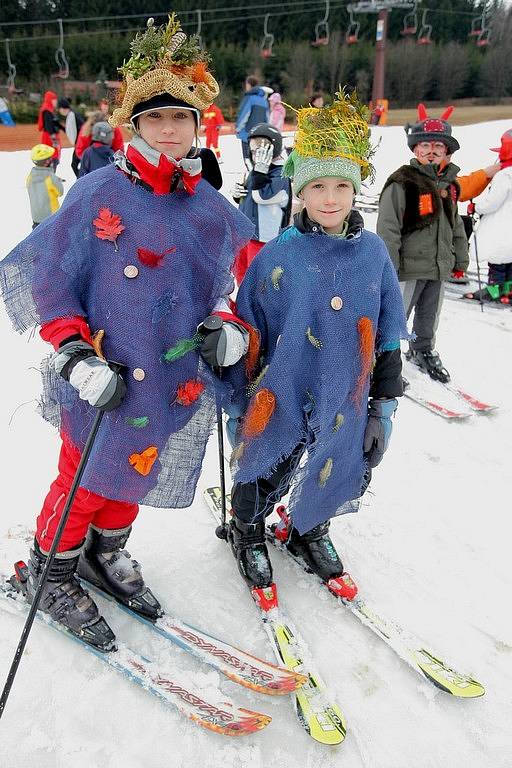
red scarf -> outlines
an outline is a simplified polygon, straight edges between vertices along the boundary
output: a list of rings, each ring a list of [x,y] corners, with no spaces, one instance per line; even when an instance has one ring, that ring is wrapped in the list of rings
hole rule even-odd
[[[512,157],[509,159],[500,161],[501,169],[507,168],[512,166]]]
[[[173,162],[163,154],[161,154],[158,166],[153,165],[136,149],[129,144],[126,154],[127,159],[133,164],[138,172],[142,181],[150,187],[156,195],[163,195],[175,191],[180,180],[187,194],[195,194],[195,189],[201,178],[201,174],[191,175]]]

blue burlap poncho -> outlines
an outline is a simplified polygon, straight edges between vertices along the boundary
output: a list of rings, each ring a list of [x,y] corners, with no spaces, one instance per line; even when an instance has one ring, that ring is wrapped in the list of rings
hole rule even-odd
[[[161,507],[187,507],[192,501],[207,441],[214,422],[216,389],[220,386],[197,352],[196,327],[234,287],[230,270],[236,251],[252,237],[253,225],[206,182],[201,180],[194,195],[179,191],[159,197],[131,181],[113,165],[85,176],[72,186],[60,211],[42,223],[0,263],[0,286],[11,321],[19,333],[58,318],[84,316],[93,332],[104,330],[103,352],[107,360],[123,363],[127,394],[120,408],[105,415],[80,485],[106,498]],[[61,429],[78,449],[82,449],[97,411],[79,398],[75,390],[46,364],[41,408],[43,416]]]
[[[233,462],[234,482],[248,482],[270,475],[277,464],[302,444],[307,448],[307,461],[297,471],[288,506],[295,526],[301,534],[337,514],[357,509],[357,505],[346,503],[359,497],[366,465],[363,453],[363,439],[367,418],[367,400],[374,352],[397,349],[401,338],[408,337],[402,299],[396,274],[384,243],[378,236],[364,230],[350,238],[333,237],[323,232],[302,233],[293,225],[263,248],[248,269],[237,296],[237,314],[257,329],[261,338],[261,358],[249,384],[240,364],[230,373],[235,390],[232,409],[245,414],[238,431]]]

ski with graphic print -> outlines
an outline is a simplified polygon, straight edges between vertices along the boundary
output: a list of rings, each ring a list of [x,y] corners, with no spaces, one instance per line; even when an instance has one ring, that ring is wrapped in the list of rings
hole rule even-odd
[[[235,706],[229,702],[223,702],[220,689],[218,701],[214,702],[208,700],[197,686],[185,679],[182,673],[174,673],[129,648],[126,644],[120,642],[110,651],[101,651],[72,633],[60,623],[54,621],[45,613],[39,611],[35,614],[37,620],[73,640],[110,668],[116,671],[202,727],[225,736],[239,736],[251,734],[267,726],[272,719],[267,715]],[[23,581],[18,575],[25,573],[26,566],[20,562],[17,569],[17,575],[10,577],[0,574],[0,608],[8,613],[25,617],[30,607],[24,595]]]
[[[276,584],[273,584],[267,588],[259,589],[255,588],[251,589],[251,595],[257,605],[263,626],[277,660],[288,669],[305,677],[306,683],[293,693],[293,704],[300,723],[306,732],[316,741],[325,745],[338,745],[345,739],[346,731],[345,719],[338,705],[333,701],[304,640],[278,600]],[[220,524],[221,514],[221,495],[220,488],[207,488],[204,493],[205,500],[216,521]]]
[[[473,698],[481,696],[485,693],[484,687],[470,676],[459,672],[450,667],[427,648],[425,644],[394,622],[385,619],[374,610],[358,592],[356,587],[354,598],[346,599],[348,574],[324,582],[314,573],[303,559],[291,553],[285,543],[288,537],[289,518],[284,505],[280,505],[275,509],[281,521],[267,528],[267,538],[276,548],[294,560],[305,572],[309,574],[325,589],[340,602],[362,623],[369,628],[380,638],[403,660],[415,671],[441,690],[458,698]]]

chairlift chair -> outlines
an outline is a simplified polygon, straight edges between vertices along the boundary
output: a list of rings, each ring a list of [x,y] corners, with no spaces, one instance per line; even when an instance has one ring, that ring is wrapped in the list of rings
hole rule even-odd
[[[16,88],[15,80],[17,71],[15,64],[12,62],[10,54],[10,40],[5,38],[5,44],[6,58],[8,66],[8,72],[7,83],[8,93],[11,94],[18,93],[19,89]]]
[[[485,28],[485,13],[479,16],[472,19],[470,33],[469,31],[468,36],[473,37],[477,37],[482,34]]]
[[[417,40],[418,44],[423,45],[427,45],[432,43],[431,37],[432,33],[432,25],[426,22],[428,10],[424,10],[421,25]]]
[[[64,36],[62,19],[57,19],[59,27],[59,45],[55,53],[55,60],[58,67],[58,71],[53,76],[57,78],[66,79],[69,77],[69,66],[64,47]]]
[[[355,44],[359,42],[359,38],[360,22],[355,22],[353,16],[352,10],[349,10],[349,14],[350,18],[349,25],[347,29],[345,37],[346,43],[350,45]]]
[[[404,36],[413,35],[417,34],[418,28],[417,4],[415,3],[413,10],[405,15],[403,21],[403,25],[400,34]]]
[[[315,40],[311,44],[316,47],[324,46],[328,45],[329,41],[329,26],[328,22],[318,22],[315,26]]]
[[[311,44],[316,47],[328,45],[329,41],[329,24],[328,22],[330,6],[330,0],[326,0],[326,5],[324,17],[315,24],[315,40]]]
[[[268,32],[268,21],[271,14],[266,14],[264,21],[264,27],[263,38],[260,45],[260,55],[265,59],[269,58],[273,56],[272,49],[275,39],[274,35]]]
[[[490,40],[491,32],[490,28],[484,28],[477,37],[476,42],[476,47],[484,47],[490,45]]]

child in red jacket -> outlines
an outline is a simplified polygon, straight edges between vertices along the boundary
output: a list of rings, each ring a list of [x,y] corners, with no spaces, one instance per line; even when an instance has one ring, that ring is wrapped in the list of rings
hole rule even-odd
[[[203,112],[203,126],[205,130],[206,138],[206,148],[212,148],[219,162],[220,162],[221,153],[218,144],[221,128],[225,121],[221,111],[214,103],[208,109]]]

